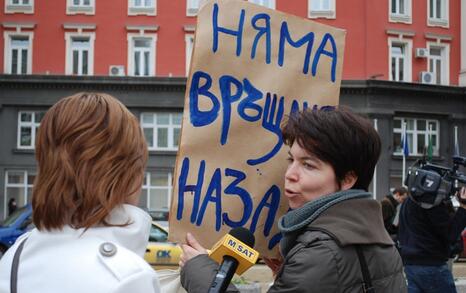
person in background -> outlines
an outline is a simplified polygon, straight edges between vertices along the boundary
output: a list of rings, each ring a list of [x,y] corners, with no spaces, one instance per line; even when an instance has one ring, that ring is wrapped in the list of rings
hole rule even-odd
[[[75,293],[88,292],[111,293],[140,293],[160,292],[159,281],[156,273],[142,258],[147,246],[151,222],[150,215],[137,207],[147,160],[147,145],[137,118],[119,101],[107,94],[81,93],[62,99],[49,109],[41,122],[36,139],[35,154],[39,169],[34,183],[32,200],[33,222],[37,228],[19,238],[0,260],[0,292],[10,292],[10,285],[16,286],[19,293],[45,292],[50,293]],[[18,264],[13,264],[13,257],[20,255]],[[12,278],[12,267],[17,269]]]
[[[311,110],[292,114],[282,131],[284,141],[290,148],[288,152],[288,167],[285,175],[284,196],[292,210],[279,219],[278,225],[283,237],[280,243],[281,260],[265,260],[277,277],[268,292],[345,292],[349,293],[370,292],[385,293],[406,292],[406,283],[399,254],[383,225],[380,206],[367,191],[380,153],[381,144],[380,139],[370,121],[353,113],[345,108],[337,108],[333,110]],[[187,233],[187,243],[182,245],[183,253],[180,260],[182,285],[189,293],[207,292],[218,265],[208,257],[205,250],[192,235]],[[231,284],[228,292],[237,292],[236,288]],[[368,287],[376,291],[365,291]]]
[[[452,273],[448,267],[447,261],[451,256],[453,245],[457,241],[466,225],[466,189],[463,187],[457,195],[460,206],[454,214],[451,214],[452,210],[447,201],[442,201],[438,205],[428,208],[421,206],[420,202],[410,197],[402,204],[400,212],[400,222],[398,236],[400,247],[400,252],[403,262],[408,284],[408,291],[411,293],[423,292],[432,293],[440,292],[445,293],[457,293]]]
[[[382,213],[385,228],[393,240],[397,243],[397,237],[399,217],[399,213],[401,205],[406,199],[408,196],[408,190],[404,187],[397,187],[393,192],[393,194],[385,196],[381,201]]]
[[[10,215],[16,211],[17,207],[17,203],[15,198],[10,198],[9,202],[8,203],[8,215]]]

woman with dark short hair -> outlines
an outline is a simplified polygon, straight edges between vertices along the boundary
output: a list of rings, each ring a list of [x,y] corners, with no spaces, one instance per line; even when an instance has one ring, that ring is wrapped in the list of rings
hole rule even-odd
[[[41,122],[36,140],[35,153],[38,166],[38,173],[34,182],[32,203],[34,224],[37,228],[19,238],[0,260],[0,292],[10,292],[10,286],[16,286],[19,293],[41,292],[55,293],[94,292],[104,293],[129,292],[160,292],[159,283],[156,273],[142,258],[145,252],[151,225],[151,218],[147,213],[137,207],[147,159],[147,146],[137,118],[119,101],[107,94],[80,93],[60,100],[48,110]],[[17,267],[12,259],[20,255]]]
[[[283,237],[280,243],[281,260],[264,259],[274,272],[275,280],[268,292],[385,292],[406,292],[406,283],[402,270],[402,262],[393,242],[384,228],[379,205],[367,191],[380,153],[381,144],[379,136],[368,119],[363,118],[344,108],[337,108],[333,110],[314,110],[293,114],[282,129],[284,141],[289,146],[288,167],[285,176],[284,195],[287,199],[291,210],[277,221]],[[181,274],[182,285],[190,292],[206,292],[215,273],[216,263],[207,257],[205,249],[188,233],[180,263],[183,268]],[[236,288],[230,285],[228,292],[235,292]],[[374,291],[364,290],[372,287]]]

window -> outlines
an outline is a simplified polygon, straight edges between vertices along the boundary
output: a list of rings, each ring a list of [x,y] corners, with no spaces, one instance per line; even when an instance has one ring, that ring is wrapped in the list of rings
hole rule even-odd
[[[151,211],[158,210],[168,210],[171,201],[172,185],[172,172],[157,171],[155,172],[149,172],[145,174],[144,182],[142,188],[142,193],[140,199],[140,206],[147,209]]]
[[[260,5],[273,9],[275,9],[275,0],[249,0],[249,2]]]
[[[182,117],[182,113],[142,113],[141,118],[141,125],[146,138],[149,150],[177,150],[179,143],[181,125]]]
[[[409,40],[403,41],[405,40],[400,41],[399,39],[389,39],[389,65],[390,70],[389,75],[391,81],[399,81],[410,82],[412,79],[411,72],[412,68],[411,59],[411,54],[412,42]]]
[[[46,112],[21,111],[20,111],[18,115],[18,140],[17,147],[23,149],[33,149],[35,145],[35,139],[38,129],[40,125],[40,122]]]
[[[66,64],[65,73],[69,75],[94,75],[94,47],[95,33],[65,33],[66,47]]]
[[[66,74],[71,75],[93,75],[93,57],[94,49],[93,51],[95,34],[93,33],[76,34],[72,33],[66,33],[66,62]]]
[[[428,2],[428,22],[427,24],[431,26],[437,26],[448,27],[449,23],[449,5],[448,0],[427,0]]]
[[[19,13],[32,14],[34,11],[34,0],[6,0],[5,3],[5,13],[9,14],[10,13]]]
[[[439,154],[439,121],[437,120],[420,119],[395,117],[394,119],[393,136],[393,147],[395,155],[402,155],[402,126],[403,120],[406,124],[406,129],[409,151],[409,155],[420,156],[427,152],[429,137],[432,139],[432,143],[433,155],[438,156]]]
[[[198,13],[199,9],[203,6],[206,1],[207,0],[186,0],[187,6],[187,16],[196,16]]]
[[[335,0],[308,0],[308,16],[311,18],[335,18],[336,16]]]
[[[67,0],[67,9],[66,13],[69,14],[84,14],[91,15],[95,14],[95,0]]]
[[[156,0],[128,0],[129,4],[128,9],[128,14],[131,15],[156,15]]]
[[[136,76],[155,76],[155,45],[156,37],[147,35],[141,36],[139,35],[129,36],[128,65],[129,69],[128,71],[129,75]]]
[[[32,70],[32,33],[21,33],[5,32],[5,56],[4,69],[5,73],[14,74],[31,74]]]
[[[192,34],[188,34],[185,36],[186,48],[186,74],[188,77],[190,67],[192,54],[193,50],[194,42],[194,35]]]
[[[448,44],[444,44],[440,45],[437,42],[428,44],[429,49],[428,70],[434,74],[435,84],[449,85],[449,48]]]
[[[11,6],[12,5],[30,5],[30,1],[28,0],[9,0]]]
[[[87,7],[91,5],[91,1],[89,0],[73,0],[72,2],[72,6],[82,6],[84,7],[88,6]]]
[[[393,22],[397,22],[412,23],[411,14],[411,0],[389,0],[390,8],[389,21]]]
[[[35,173],[22,170],[7,170],[5,174],[5,215],[7,215],[7,203],[11,198],[15,198],[18,208],[26,204],[31,202],[32,196],[32,189],[35,177]]]

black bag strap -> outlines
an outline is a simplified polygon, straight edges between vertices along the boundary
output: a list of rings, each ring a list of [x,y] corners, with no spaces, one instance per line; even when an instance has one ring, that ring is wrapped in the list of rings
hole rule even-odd
[[[355,247],[358,257],[360,264],[363,277],[363,292],[366,293],[375,293],[375,290],[373,286],[368,268],[361,246],[357,245]]]
[[[13,293],[17,293],[17,284],[18,274],[18,270],[20,255],[22,251],[27,238],[20,243],[20,244],[15,252],[13,259],[11,272],[10,279],[10,292]]]

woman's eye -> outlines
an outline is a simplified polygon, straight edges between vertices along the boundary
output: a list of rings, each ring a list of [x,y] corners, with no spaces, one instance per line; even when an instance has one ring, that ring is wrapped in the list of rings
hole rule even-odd
[[[303,162],[303,166],[308,169],[312,169],[314,167],[312,165],[306,162]]]

